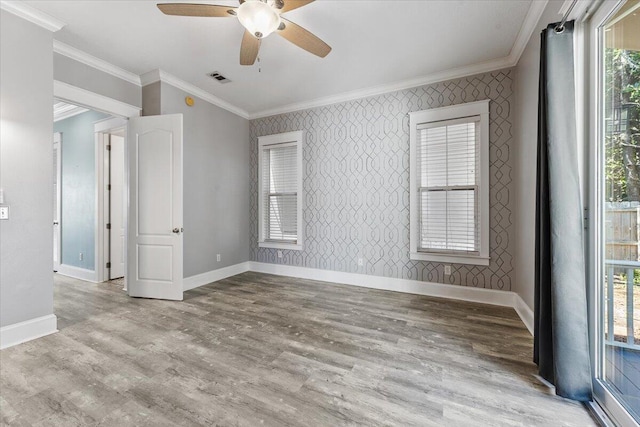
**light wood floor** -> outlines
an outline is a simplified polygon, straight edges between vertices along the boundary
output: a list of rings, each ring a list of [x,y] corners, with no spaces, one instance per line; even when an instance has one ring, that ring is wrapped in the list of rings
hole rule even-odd
[[[128,298],[116,284],[92,284],[56,276],[55,308],[61,332],[0,352],[0,408],[2,425],[67,426],[81,425],[138,426],[214,425],[219,426],[339,426],[343,425],[452,426],[585,426],[596,425],[582,405],[553,396],[534,376],[536,367],[530,362],[533,340],[512,309],[252,273],[246,273],[187,292],[183,303]]]

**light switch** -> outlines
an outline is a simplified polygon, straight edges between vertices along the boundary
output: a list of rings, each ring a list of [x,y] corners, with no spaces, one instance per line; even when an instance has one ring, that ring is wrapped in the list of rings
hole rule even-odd
[[[8,220],[9,218],[9,206],[0,206],[0,220]]]

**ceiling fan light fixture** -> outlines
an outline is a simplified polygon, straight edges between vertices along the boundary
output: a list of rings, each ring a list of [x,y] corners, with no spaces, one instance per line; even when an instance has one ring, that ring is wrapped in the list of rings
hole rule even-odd
[[[237,10],[237,16],[239,21],[251,34],[260,39],[266,37],[273,32],[278,29],[281,21],[279,13],[269,4],[260,0],[246,0]]]

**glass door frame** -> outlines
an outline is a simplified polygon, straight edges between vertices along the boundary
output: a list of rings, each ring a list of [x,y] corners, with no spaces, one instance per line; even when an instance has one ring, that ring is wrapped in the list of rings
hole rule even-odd
[[[589,212],[587,237],[588,267],[588,292],[590,335],[594,397],[595,401],[616,424],[622,427],[639,425],[611,392],[603,380],[604,336],[604,302],[601,297],[602,293],[604,256],[603,227],[604,213],[601,209],[604,198],[604,146],[601,142],[603,137],[603,98],[604,93],[603,80],[603,26],[612,15],[624,4],[625,0],[603,1],[584,27],[584,49],[588,54],[588,60],[584,58],[577,64],[588,64],[588,72],[585,80],[588,84],[584,88],[589,103],[587,112],[589,137],[589,167],[587,171],[588,187],[588,212]]]

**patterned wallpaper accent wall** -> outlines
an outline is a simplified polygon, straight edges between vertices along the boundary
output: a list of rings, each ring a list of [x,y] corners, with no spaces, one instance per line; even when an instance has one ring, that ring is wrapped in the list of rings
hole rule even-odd
[[[513,69],[506,69],[372,97],[301,111],[252,120],[250,125],[251,143],[251,258],[255,261],[467,286],[510,290],[513,278],[512,161],[510,154],[512,142]],[[490,266],[452,264],[452,275],[444,276],[444,264],[409,260],[409,112],[475,101],[490,98]],[[305,238],[303,251],[283,250],[283,258],[278,258],[276,249],[258,248],[258,161],[257,138],[261,136],[304,129],[306,141],[303,148],[304,226]],[[363,266],[358,265],[358,258],[363,258]]]

